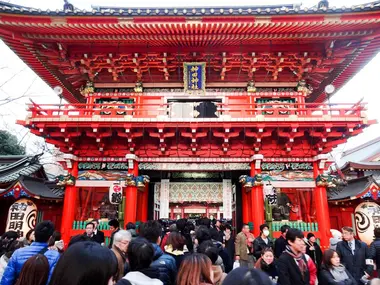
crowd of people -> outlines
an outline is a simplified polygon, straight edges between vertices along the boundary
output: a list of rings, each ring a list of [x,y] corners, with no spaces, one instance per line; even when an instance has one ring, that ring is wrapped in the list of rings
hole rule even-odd
[[[332,248],[322,251],[313,233],[308,233],[305,237],[302,231],[285,225],[281,227],[281,236],[275,240],[271,239],[269,226],[265,224],[260,226],[260,236],[254,237],[246,223],[237,235],[229,223],[202,218],[194,222],[182,219],[168,223],[157,221],[148,221],[137,228],[133,223],[128,223],[125,230],[121,229],[118,220],[111,220],[109,224],[112,232],[110,245],[106,246],[104,233],[98,229],[99,222],[95,220],[87,223],[83,234],[72,237],[66,248],[50,220],[41,222],[22,239],[16,232],[10,231],[2,235],[0,241],[0,285],[110,285],[114,284],[119,285],[220,285],[254,285],[265,284],[295,285],[336,284],[341,285],[380,284],[380,280],[374,277],[375,265],[380,263],[380,227],[374,230],[375,239],[370,247],[355,238],[353,229],[349,227],[342,228],[342,240],[332,244]]]

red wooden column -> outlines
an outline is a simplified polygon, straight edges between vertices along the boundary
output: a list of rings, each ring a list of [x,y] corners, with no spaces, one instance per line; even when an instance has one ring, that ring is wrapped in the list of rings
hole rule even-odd
[[[142,222],[146,222],[148,219],[148,201],[149,189],[149,185],[147,184],[143,192],[141,192],[141,220]]]
[[[330,228],[331,229],[330,223],[329,210],[327,196],[326,188],[324,187],[316,186],[314,190],[315,203],[316,211],[316,218],[317,220],[320,239],[320,244],[323,251],[329,247],[329,240],[331,236]],[[315,179],[319,174],[323,174],[325,167],[326,156],[320,155],[316,157],[315,156],[315,160],[313,164],[314,174]]]
[[[71,231],[75,217],[75,214],[77,210],[77,204],[76,206],[77,198],[77,189],[75,185],[71,186],[66,186],[65,191],[64,199],[62,216],[61,229],[62,238],[66,246],[67,246],[70,240],[71,236]],[[71,161],[72,167],[68,169],[70,174],[76,178],[78,177],[78,161]]]
[[[254,227],[254,234],[256,238],[260,233],[259,226],[264,223],[264,214],[265,208],[264,201],[263,186],[254,186],[251,190],[250,196],[251,200],[251,219],[253,223]],[[261,162],[263,159],[263,155],[254,155],[252,158],[250,176],[253,177],[257,174],[261,174]]]
[[[126,192],[125,196],[126,196],[125,210],[124,223],[127,224],[130,222],[135,223],[137,220],[137,202],[138,193],[137,186],[127,186],[126,188]],[[129,165],[130,163],[130,168],[128,169],[128,173],[132,173],[135,177],[138,176],[138,166],[137,157],[134,155],[127,155],[126,157],[128,160]]]
[[[250,202],[250,198],[244,187],[243,186],[241,190],[242,192],[242,215],[243,223],[247,224],[250,220],[250,206],[249,208]]]
[[[138,189],[137,194],[137,209],[141,209],[142,201],[143,191],[142,191]],[[136,210],[136,221],[141,221],[142,217],[142,211],[138,210]]]

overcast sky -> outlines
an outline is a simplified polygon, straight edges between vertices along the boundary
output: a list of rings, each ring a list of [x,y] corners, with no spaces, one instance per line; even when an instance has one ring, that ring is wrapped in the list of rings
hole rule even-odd
[[[49,86],[45,83],[12,52],[4,43],[0,41],[0,99],[7,97],[17,98],[25,94],[26,98],[19,99],[2,106],[0,100],[0,129],[6,129],[10,130],[26,143],[29,152],[35,151],[34,142],[39,140],[33,135],[29,134],[27,130],[22,127],[15,124],[16,119],[24,119],[26,115],[26,108],[25,104],[29,102],[29,98],[38,103],[58,103],[59,100]],[[351,103],[356,102],[363,97],[364,101],[368,103],[368,118],[380,120],[379,104],[380,100],[379,93],[380,56],[379,54],[349,82],[333,96],[331,102],[336,103]],[[269,4],[288,4],[293,2],[288,1],[274,0],[249,1],[237,0],[233,1],[229,0],[183,0],[179,2],[178,0],[162,0],[158,2],[150,0],[129,1],[101,0],[71,0],[70,3],[81,9],[91,9],[91,5],[95,5],[122,7],[183,7],[206,6],[243,6]],[[365,130],[362,134],[348,140],[348,143],[341,145],[338,152],[349,149],[379,136],[380,125],[373,125]],[[63,0],[36,0],[32,1],[28,0],[18,0],[16,1],[6,1],[12,3],[36,8],[56,10],[62,8],[63,4]],[[330,6],[336,6],[336,7],[357,5],[370,2],[369,0],[365,1],[355,0],[330,0]],[[317,4],[318,0],[302,1],[302,5],[306,7],[311,7]],[[204,5],[206,1],[208,5]]]

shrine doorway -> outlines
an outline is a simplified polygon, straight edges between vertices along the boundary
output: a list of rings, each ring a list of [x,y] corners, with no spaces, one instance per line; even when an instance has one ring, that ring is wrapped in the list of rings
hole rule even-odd
[[[193,219],[201,217],[207,217],[211,219],[223,219],[234,220],[235,210],[236,190],[230,179],[224,179],[220,182],[173,182],[168,179],[162,179],[160,183],[155,183],[154,188],[155,213],[154,218],[171,219],[175,220],[181,218]]]

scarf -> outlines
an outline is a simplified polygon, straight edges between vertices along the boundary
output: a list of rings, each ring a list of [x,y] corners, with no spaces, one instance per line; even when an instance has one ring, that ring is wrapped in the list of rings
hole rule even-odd
[[[287,245],[285,251],[288,254],[295,259],[300,270],[301,271],[302,279],[304,279],[305,273],[306,273],[308,269],[307,270],[307,265],[304,259],[304,255],[301,253],[297,254],[297,255],[291,250],[290,246]]]
[[[248,246],[250,250],[253,246],[253,242],[250,242],[249,239],[250,238],[254,239],[252,238],[254,238],[252,234],[250,233],[245,233],[247,246]]]
[[[348,275],[347,275],[345,267],[341,264],[338,266],[332,266],[329,270],[333,277],[336,282],[341,282],[345,280],[349,279]]]

